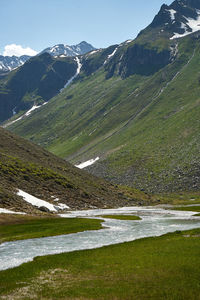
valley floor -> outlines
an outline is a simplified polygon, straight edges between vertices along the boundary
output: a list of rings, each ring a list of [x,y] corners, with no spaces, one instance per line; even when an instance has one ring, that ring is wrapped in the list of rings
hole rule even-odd
[[[200,228],[188,231],[171,233],[160,237],[142,239],[127,243],[120,244],[93,250],[78,251],[70,253],[35,258],[33,262],[21,265],[20,267],[0,272],[0,299],[69,299],[156,299],[199,299],[200,289],[199,283],[200,273]]]

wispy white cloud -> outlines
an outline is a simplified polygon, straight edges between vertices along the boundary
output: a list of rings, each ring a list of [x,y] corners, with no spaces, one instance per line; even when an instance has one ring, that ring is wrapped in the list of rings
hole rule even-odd
[[[12,55],[19,56],[26,55],[33,56],[37,54],[37,52],[29,47],[25,48],[24,49],[21,45],[11,44],[10,45],[6,45],[4,49],[3,55],[6,56],[14,56]]]

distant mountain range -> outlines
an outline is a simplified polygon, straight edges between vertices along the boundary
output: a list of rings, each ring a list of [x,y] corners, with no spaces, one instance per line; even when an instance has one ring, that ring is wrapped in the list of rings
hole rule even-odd
[[[4,56],[0,55],[0,73],[8,72],[16,68],[17,68],[25,63],[30,57],[31,56],[24,55],[19,57],[15,56]]]
[[[162,193],[182,191],[200,191],[200,137],[199,132],[200,100],[199,102],[200,88],[199,62],[200,58],[200,0],[176,0],[169,6],[163,5],[151,24],[139,33],[136,39],[127,41],[104,49],[93,50],[81,56],[73,57],[52,56],[47,53],[32,58],[18,69],[11,72],[4,79],[0,80],[0,119],[2,123],[11,117],[4,125],[14,132],[44,147],[55,154],[77,165],[91,160],[96,162],[87,168],[88,171],[113,182],[131,186],[153,193]]]
[[[67,46],[69,45],[59,44],[52,47],[49,47],[43,50],[40,54],[44,53],[46,52],[55,57],[56,56],[61,56],[61,55],[65,57],[72,56],[82,55],[95,49],[92,45],[84,41],[83,41],[77,45]]]
[[[44,53],[48,53],[52,56],[61,56],[65,57],[81,55],[96,49],[92,46],[92,45],[84,41],[80,43],[79,44],[70,46],[62,44],[56,45],[52,47],[49,47],[43,50],[39,55]],[[9,57],[11,56],[2,56],[1,54],[0,59],[0,74],[7,72],[8,72],[19,67],[24,64],[27,60],[31,58],[31,56],[25,55],[19,57],[15,56]]]

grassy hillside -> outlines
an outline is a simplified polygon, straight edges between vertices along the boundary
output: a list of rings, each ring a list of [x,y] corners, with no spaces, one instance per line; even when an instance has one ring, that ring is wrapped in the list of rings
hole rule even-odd
[[[85,76],[83,72],[81,77],[59,95],[51,100],[46,106],[25,120],[16,123],[9,129],[43,146],[52,152],[74,163],[78,163],[99,156],[100,160],[94,165],[88,168],[91,172],[114,182],[126,184],[152,192],[166,192],[183,190],[196,191],[200,190],[199,173],[200,175],[199,131],[200,127],[199,122],[200,104],[199,100],[200,84],[199,72],[200,68],[199,39],[198,33],[172,42],[170,46],[178,52],[172,61],[164,67],[157,71],[147,75],[143,74],[136,74],[123,78],[115,72],[111,78],[107,79],[108,69],[116,58],[111,59],[107,67],[103,66],[89,76]],[[87,59],[94,60],[103,55],[100,51]],[[133,47],[132,43],[121,46],[122,48]],[[143,43],[141,35],[138,39],[139,43]],[[155,46],[156,41],[147,47]]]
[[[5,208],[32,213],[39,213],[38,209],[27,203],[20,197],[16,195],[17,189],[20,189],[38,198],[54,204],[61,202],[67,205],[71,208],[75,208],[79,209],[97,207],[113,207],[133,204],[143,201],[147,204],[151,200],[149,196],[139,191],[127,190],[112,184],[108,183],[72,166],[67,162],[57,157],[36,145],[22,139],[0,128],[0,207]],[[55,197],[59,199],[59,202],[54,202]]]
[[[0,121],[4,121],[13,116],[13,114],[21,113],[26,110],[31,108],[35,104],[41,104],[47,101],[58,93],[59,91],[72,76],[76,73],[77,65],[74,58],[53,58],[50,54],[45,53],[39,56],[36,56],[27,61],[24,65],[11,72],[6,76],[0,78]]]

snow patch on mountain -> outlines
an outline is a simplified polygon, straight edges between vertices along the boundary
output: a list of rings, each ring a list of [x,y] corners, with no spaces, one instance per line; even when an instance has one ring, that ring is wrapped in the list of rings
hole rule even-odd
[[[91,159],[80,164],[76,165],[75,166],[80,169],[83,169],[93,164],[101,158],[97,157],[95,159]]]
[[[125,41],[126,44],[128,44],[132,42],[134,40],[128,39],[130,40]]]
[[[17,195],[22,197],[26,202],[32,205],[40,208],[43,207],[47,208],[49,211],[53,212],[57,212],[58,210],[69,209],[69,206],[65,205],[66,204],[59,203],[55,205],[52,204],[46,201],[42,200],[27,193],[19,189],[17,193]]]
[[[170,13],[171,19],[173,22],[175,19],[175,15],[177,12],[173,9],[169,9],[171,10],[166,10]]]
[[[107,64],[110,59],[114,56],[117,51],[119,47],[118,45],[110,55],[108,55],[108,56],[104,63],[104,65]]]
[[[185,30],[185,32],[183,34],[175,33],[174,34],[170,39],[172,40],[174,39],[183,37],[195,32],[196,32],[200,30],[200,10],[196,10],[197,16],[197,18],[196,19],[192,18],[186,18],[184,15],[184,17],[186,21],[185,25],[182,21],[181,26],[181,28]]]
[[[72,78],[68,80],[68,81],[60,91],[61,92],[68,86],[72,83],[74,79],[78,76],[81,70],[82,65],[79,58],[77,56],[75,59],[77,63],[77,69],[75,75],[71,77]]]
[[[18,118],[14,120],[3,125],[2,127],[5,128],[13,124],[22,119],[23,119],[28,116],[35,110],[41,107],[42,106],[47,104],[47,102],[43,103],[42,105],[38,105],[34,104],[32,108],[30,109],[24,114]],[[15,112],[16,107],[11,111],[13,111],[13,115],[15,115],[16,114],[16,110]]]
[[[86,55],[86,59],[87,58],[90,56],[102,51],[102,49],[96,49],[98,50],[94,50],[90,52]]]
[[[0,70],[4,72],[8,72],[17,68],[24,64],[31,56],[24,55],[20,57],[14,56],[4,56],[0,55]]]

